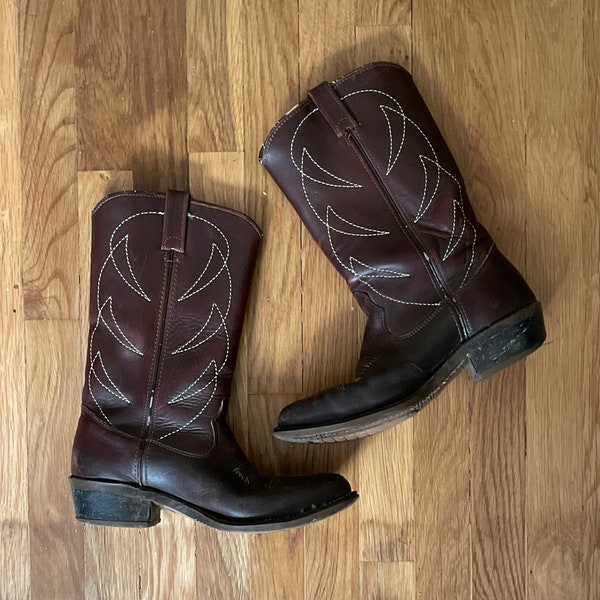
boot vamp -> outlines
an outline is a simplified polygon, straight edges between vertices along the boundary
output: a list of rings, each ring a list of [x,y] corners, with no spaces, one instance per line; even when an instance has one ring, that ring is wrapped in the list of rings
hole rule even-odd
[[[217,423],[218,439],[212,451],[206,456],[189,454],[185,455],[164,446],[155,445],[148,455],[144,486],[172,495],[217,518],[253,521],[279,520],[296,516],[336,502],[351,493],[351,487],[345,478],[336,474],[318,474],[299,476],[264,478],[260,476],[248,461],[224,423]]]
[[[427,374],[417,365],[410,362],[396,363],[388,356],[377,360],[363,376],[352,382],[333,387],[289,405],[283,409],[279,416],[278,427],[285,429],[289,429],[332,424],[358,417],[377,411],[384,407],[398,402],[416,390],[427,379]]]

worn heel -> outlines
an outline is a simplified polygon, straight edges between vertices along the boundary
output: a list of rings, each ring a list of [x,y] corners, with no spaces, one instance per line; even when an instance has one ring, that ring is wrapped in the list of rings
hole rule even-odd
[[[160,522],[160,507],[156,504],[141,497],[135,497],[135,489],[132,487],[133,492],[127,490],[127,496],[123,493],[129,486],[87,480],[71,477],[70,481],[77,520],[98,525],[122,527],[133,527],[140,528],[153,526]]]
[[[480,334],[472,341],[476,342],[474,348],[467,353],[467,362],[465,367],[473,380],[480,381],[513,364],[539,348],[546,338],[546,332],[540,302],[535,304],[514,314],[501,321]]]

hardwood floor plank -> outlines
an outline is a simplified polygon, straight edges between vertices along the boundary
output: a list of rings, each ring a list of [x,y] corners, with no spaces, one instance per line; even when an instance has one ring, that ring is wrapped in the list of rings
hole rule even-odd
[[[251,591],[250,599],[257,600],[273,596],[290,600],[305,600],[304,545],[304,529],[297,529],[269,534],[261,534],[250,536],[250,547],[253,558],[250,571]]]
[[[361,600],[385,600],[389,599],[400,600],[412,600],[416,598],[415,593],[414,577],[415,565],[411,562],[360,562],[361,580]]]
[[[19,15],[21,146],[23,201],[23,276],[25,319],[70,319],[77,317],[78,287],[75,269],[70,267],[70,259],[77,247],[76,180],[76,134],[75,123],[74,24],[75,0],[53,1],[38,5],[30,0],[21,0],[18,4]]]
[[[133,111],[133,81],[134,67],[131,38],[132,15],[129,3],[121,3],[116,0],[108,0],[103,2],[79,2],[75,31],[76,41],[77,122],[78,144],[78,167],[80,171],[91,171],[97,169],[114,170],[131,168],[131,158],[134,153],[137,141],[133,134],[135,118]]]
[[[25,374],[26,358],[24,343],[24,316],[22,274],[22,202],[20,144],[20,130],[17,7],[15,2],[0,3],[0,123],[2,138],[0,145],[0,169],[2,173],[4,190],[0,197],[0,246],[2,250],[0,300],[2,331],[0,338],[0,426],[0,481],[11,482],[0,487],[0,598],[11,597],[28,598],[30,590],[30,566],[28,508],[27,418],[25,398],[26,384]]]
[[[593,126],[586,129],[586,148],[587,164],[582,237],[586,242],[586,251],[583,258],[584,276],[587,280],[584,321],[586,326],[584,365],[586,370],[586,401],[583,418],[584,428],[583,432],[584,454],[583,505],[584,512],[582,557],[583,569],[583,597],[587,600],[600,597],[600,376],[597,367],[600,362],[600,248],[600,228],[598,191],[600,187],[600,140]],[[600,119],[600,84],[597,74],[597,67],[600,56],[600,5],[593,0],[586,0],[584,19],[584,60],[586,100],[587,104],[586,114],[589,123],[597,123]]]
[[[306,396],[322,389],[353,379],[365,322],[364,316],[343,280],[305,228],[302,225],[302,261],[303,391]],[[358,66],[354,49],[356,14],[356,2],[341,2],[319,3],[308,0],[300,0],[299,37],[299,68],[301,99],[306,97],[308,90],[325,80],[332,81]]]
[[[247,404],[248,408],[247,419],[243,426],[247,431],[247,452],[252,462],[263,474],[274,475],[288,475],[308,473],[311,469],[307,464],[308,448],[302,444],[289,444],[274,437],[273,431],[279,413],[284,406],[300,398],[299,394],[274,394],[270,395],[250,395]]]
[[[137,0],[130,3],[131,17],[130,33],[131,59],[133,68],[132,83],[134,124],[132,130],[135,146],[128,168],[134,171],[134,182],[137,189],[164,191],[169,188],[186,190],[188,183],[187,131],[187,79],[186,52],[186,0],[177,0],[167,3],[155,1]]]
[[[243,5],[244,70],[245,76],[244,96],[247,106],[252,108],[244,113],[244,139],[247,213],[259,224],[264,235],[259,256],[248,314],[253,333],[249,343],[249,394],[297,393],[302,391],[302,344],[300,231],[299,222],[293,210],[276,185],[257,161],[259,150],[271,127],[298,99],[298,6],[296,1],[282,3],[275,0],[250,0]]]
[[[161,510],[161,522],[158,526],[146,529],[141,531],[139,554],[141,563],[140,596],[158,600],[165,598],[200,598],[205,587],[197,574],[198,564],[195,521],[183,515]]]
[[[385,562],[402,562],[414,560],[415,553],[414,542],[414,469],[413,446],[413,422],[409,421],[365,440],[361,443],[358,461],[360,488],[362,492],[359,508],[360,520],[360,553],[361,561]]]
[[[75,521],[69,485],[67,478],[70,469],[72,438],[79,414],[79,402],[81,391],[81,365],[79,349],[79,324],[77,320],[64,321],[27,321],[25,329],[25,343],[27,355],[27,385],[25,397],[27,401],[28,486],[31,571],[31,598],[83,598],[84,578],[84,526]]]
[[[333,81],[359,65],[356,62],[355,47],[355,26],[360,22],[357,15],[359,2],[355,0],[337,0],[325,3],[312,0],[298,0],[299,16],[298,45],[299,72],[301,99],[305,97],[308,90],[325,80]]]
[[[304,227],[302,225],[302,256],[303,348],[304,365],[303,370],[303,391],[306,396],[327,387],[353,379],[366,319],[344,281]],[[325,80],[333,81],[357,66],[354,50],[355,2],[335,2],[322,4],[305,0],[300,0],[300,44],[299,48],[300,64],[300,82],[303,99],[311,88]]]
[[[251,566],[248,544],[249,538],[248,534],[223,532],[203,526],[198,523],[196,532],[197,560],[196,578],[199,597],[215,600],[249,600],[251,583],[249,579]]]
[[[526,232],[528,199],[525,176],[525,130],[523,64],[523,51],[525,39],[524,10],[521,2],[511,0],[493,7],[482,0],[471,0],[467,12],[467,36],[469,61],[476,67],[470,70],[467,105],[469,157],[463,171],[472,203],[480,221],[489,230],[502,252],[523,272],[526,266]],[[474,598],[511,597],[526,598],[525,536],[525,362],[521,362],[482,383],[471,384],[471,418],[472,580]]]
[[[357,10],[356,23],[360,25],[377,25],[390,26],[410,24],[411,7],[412,5],[411,0],[376,0],[372,2],[357,2]]]
[[[305,579],[306,583],[305,594],[306,599],[315,598],[331,600],[344,600],[355,595],[360,588],[359,583],[359,572],[357,568],[359,561],[358,542],[358,527],[357,508],[356,505],[330,518],[312,525],[305,530],[305,550],[306,572]],[[347,475],[342,467],[339,471]]]
[[[250,598],[258,600],[278,590],[277,594],[283,598],[298,599],[305,599],[305,554],[303,529],[294,529],[266,535],[253,535],[248,537],[249,555],[251,559],[249,564]],[[246,450],[250,460],[263,475],[271,476],[300,474],[307,473],[305,448],[301,445],[287,444],[275,438],[271,433],[279,411],[285,404],[297,399],[297,395],[276,395],[253,395],[248,398],[247,409],[247,418],[242,426],[247,432]]]
[[[357,26],[355,30],[356,40],[356,64],[366,64],[370,62],[385,61],[394,62],[411,71],[412,33],[410,22],[410,10],[407,16],[407,22],[399,25],[375,25]]]
[[[242,0],[213,0],[203,3],[189,2],[187,6],[187,44],[188,110],[188,144],[190,152],[208,152],[239,151],[243,149],[244,118],[245,103],[243,93],[244,75],[242,33],[243,29],[242,16]]]
[[[141,575],[143,570],[140,562],[141,530],[130,528],[115,528],[90,525],[85,525],[85,600],[102,600],[115,598],[132,599],[143,597],[140,592],[145,589],[146,584]]]
[[[585,598],[582,557],[584,517],[583,509],[584,457],[583,418],[587,401],[586,355],[584,341],[588,330],[585,307],[589,282],[582,266],[592,240],[581,235],[588,214],[585,197],[586,166],[583,159],[585,133],[589,125],[586,118],[586,93],[571,94],[570,90],[582,90],[585,83],[583,67],[583,1],[573,0],[559,4],[527,3],[526,21],[536,25],[528,29],[525,53],[527,140],[527,191],[530,198],[527,223],[528,273],[544,305],[549,333],[546,344],[527,361],[527,545],[528,599]]]

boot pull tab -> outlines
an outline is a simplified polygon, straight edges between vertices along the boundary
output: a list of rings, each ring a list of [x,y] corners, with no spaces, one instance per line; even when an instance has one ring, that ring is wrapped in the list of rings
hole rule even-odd
[[[172,250],[181,253],[185,253],[185,245],[187,218],[190,197],[189,193],[175,190],[168,190],[166,196],[163,224],[161,250]]]
[[[344,104],[337,94],[332,85],[328,82],[323,82],[308,92],[308,94],[327,122],[333,130],[338,138],[343,137],[347,130],[357,128],[359,124]]]

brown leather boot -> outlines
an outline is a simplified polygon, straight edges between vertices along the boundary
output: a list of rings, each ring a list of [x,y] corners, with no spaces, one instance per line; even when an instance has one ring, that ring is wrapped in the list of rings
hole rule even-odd
[[[354,71],[332,85],[326,82],[311,91],[308,99],[285,115],[272,130],[261,151],[260,161],[278,183],[321,248],[346,281],[365,313],[369,317],[355,380],[294,403],[281,412],[275,436],[295,442],[339,441],[369,435],[402,421],[424,407],[464,367],[476,381],[483,379],[533,352],[546,338],[540,305],[518,271],[507,261],[473,213],[459,169],[408,72],[396,64],[374,63]]]
[[[266,479],[259,476],[238,446],[225,421],[230,388],[253,266],[261,232],[248,217],[230,210],[194,200],[181,191],[164,194],[128,192],[107,196],[93,211],[89,347],[81,415],[73,446],[71,484],[77,519],[103,525],[146,527],[159,523],[161,507],[177,511],[221,530],[260,532],[285,529],[319,520],[340,511],[358,498],[341,475],[329,474]]]

